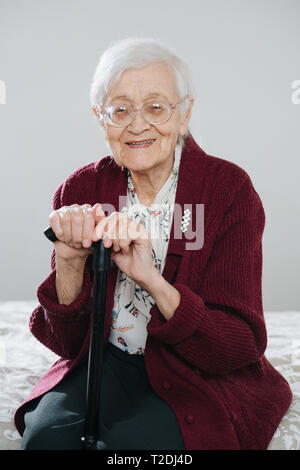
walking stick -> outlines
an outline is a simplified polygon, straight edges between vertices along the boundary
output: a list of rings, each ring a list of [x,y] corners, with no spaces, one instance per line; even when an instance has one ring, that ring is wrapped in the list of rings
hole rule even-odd
[[[101,238],[98,242],[92,242],[93,254],[94,288],[92,318],[91,333],[89,350],[87,382],[85,427],[84,434],[81,439],[83,446],[83,450],[105,450],[107,446],[100,438],[98,429],[99,429],[100,394],[103,362],[104,331],[107,279],[108,271],[114,266],[114,262],[110,258],[111,248],[105,248]],[[50,226],[43,232],[50,241],[54,242],[58,240],[53,230]]]

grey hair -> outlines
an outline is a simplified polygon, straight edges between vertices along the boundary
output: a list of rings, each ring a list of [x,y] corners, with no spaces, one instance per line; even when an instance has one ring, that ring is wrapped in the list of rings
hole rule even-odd
[[[155,62],[165,62],[170,66],[174,74],[177,91],[182,100],[185,96],[194,97],[194,88],[192,84],[190,74],[186,63],[180,58],[169,47],[157,40],[152,38],[146,38],[130,37],[112,43],[104,52],[100,57],[99,61],[94,74],[90,90],[90,100],[91,106],[97,105],[102,106],[110,89],[117,83],[121,75],[125,70],[133,68],[140,68]],[[179,106],[183,117],[187,111],[189,103],[188,98]],[[188,127],[184,136],[178,136],[178,143],[183,144],[189,133]]]

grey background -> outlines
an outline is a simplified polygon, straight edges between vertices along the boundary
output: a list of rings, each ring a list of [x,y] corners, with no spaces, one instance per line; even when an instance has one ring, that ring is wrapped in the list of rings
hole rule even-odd
[[[263,297],[265,310],[300,310],[299,279],[299,184],[300,104],[292,104],[292,82],[300,78],[300,0],[154,0],[143,2],[139,0],[117,1],[75,0],[0,0],[0,79],[6,84],[6,104],[0,104],[1,206],[1,283],[0,300],[35,300],[37,287],[50,273],[51,244],[43,235],[52,207],[52,197],[58,186],[77,168],[109,154],[107,147],[89,106],[89,88],[99,56],[112,41],[132,35],[157,37],[171,46],[188,62],[196,90],[196,97],[190,129],[199,144],[208,153],[235,162],[247,171],[263,202],[266,214],[266,225],[263,237]]]

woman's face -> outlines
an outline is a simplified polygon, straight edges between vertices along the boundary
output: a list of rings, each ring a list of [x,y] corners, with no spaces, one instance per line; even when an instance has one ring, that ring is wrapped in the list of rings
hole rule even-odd
[[[190,98],[189,107],[185,117],[181,117],[179,107],[174,109],[170,119],[165,123],[157,125],[150,124],[145,121],[141,113],[136,113],[131,124],[126,127],[115,127],[104,121],[105,137],[111,149],[114,159],[119,166],[124,166],[133,171],[146,171],[163,164],[173,156],[178,135],[183,136],[186,131],[194,99]],[[123,72],[118,82],[110,91],[103,105],[120,104],[130,104],[136,109],[140,109],[146,101],[154,97],[158,101],[160,97],[170,104],[176,104],[180,99],[177,93],[173,72],[166,63],[154,63],[139,69],[129,69]],[[146,147],[140,147],[128,144],[131,142],[138,142],[155,139],[151,145]]]

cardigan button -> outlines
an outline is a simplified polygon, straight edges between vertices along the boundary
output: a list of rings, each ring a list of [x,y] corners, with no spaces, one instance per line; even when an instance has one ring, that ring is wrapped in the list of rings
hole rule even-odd
[[[192,415],[187,415],[185,418],[186,422],[189,424],[195,423],[194,422],[194,416]]]
[[[168,390],[169,389],[171,388],[171,384],[167,381],[164,381],[163,384],[164,389]]]

